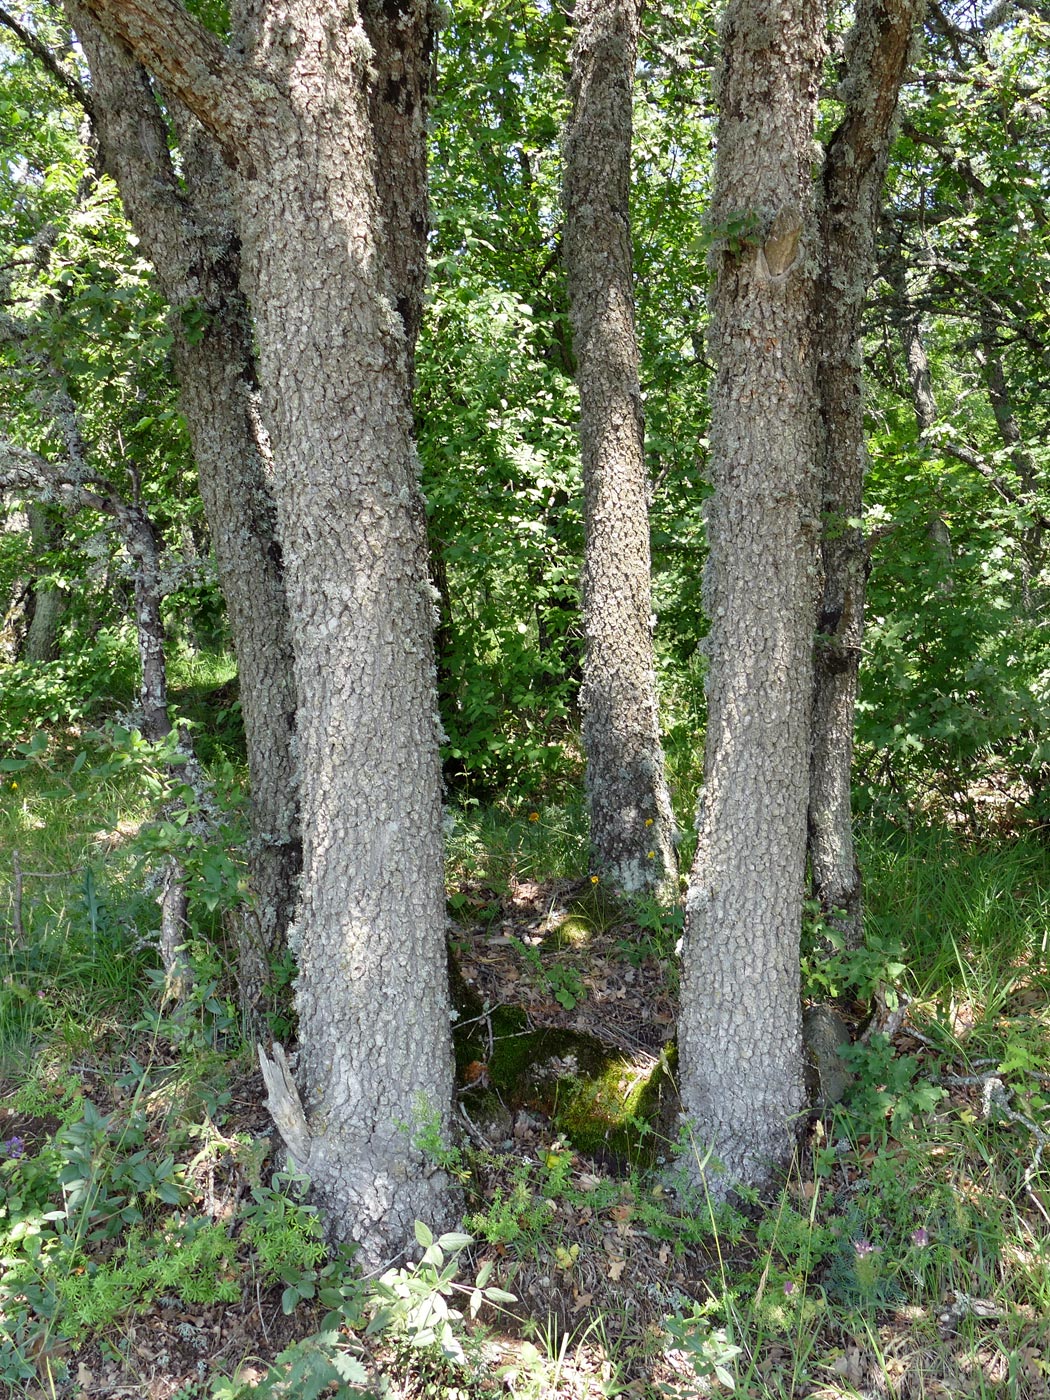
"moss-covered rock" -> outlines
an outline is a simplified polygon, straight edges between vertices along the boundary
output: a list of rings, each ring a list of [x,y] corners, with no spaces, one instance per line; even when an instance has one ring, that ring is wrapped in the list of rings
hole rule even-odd
[[[495,1139],[508,1135],[513,1112],[523,1108],[549,1118],[553,1128],[579,1150],[621,1166],[650,1161],[666,1133],[674,1097],[669,1052],[656,1059],[649,1055],[633,1057],[582,1033],[562,1029],[526,1030],[523,1012],[502,1007],[486,1018],[492,1029],[491,1052],[486,1037],[470,1033],[478,1027],[467,1027],[464,1035],[455,1037],[458,1076],[469,1095],[469,1112]]]

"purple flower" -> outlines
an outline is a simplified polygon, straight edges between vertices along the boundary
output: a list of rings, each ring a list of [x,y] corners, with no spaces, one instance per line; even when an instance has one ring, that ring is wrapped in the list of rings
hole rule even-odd
[[[913,1232],[911,1238],[912,1245],[918,1248],[923,1248],[927,1246],[929,1242],[929,1236],[926,1228],[920,1227]]]
[[[790,1296],[794,1294],[797,1286],[794,1281],[789,1281],[784,1282],[783,1291],[785,1296]]]
[[[19,1159],[25,1154],[25,1144],[23,1139],[18,1136],[13,1136],[0,1145],[0,1151],[6,1156],[12,1159]]]
[[[858,1258],[864,1258],[876,1251],[876,1246],[866,1239],[853,1240],[853,1245]]]

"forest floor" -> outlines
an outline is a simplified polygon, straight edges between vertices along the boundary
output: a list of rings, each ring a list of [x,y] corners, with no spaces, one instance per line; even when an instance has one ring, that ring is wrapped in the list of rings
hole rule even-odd
[[[553,859],[532,816],[505,825],[503,856],[479,853],[454,858],[450,881],[459,1079],[456,1114],[460,1142],[447,1163],[463,1185],[463,1227],[473,1242],[443,1242],[457,1270],[443,1301],[464,1312],[476,1277],[513,1295],[452,1326],[452,1345],[420,1347],[419,1303],[439,1299],[438,1274],[410,1265],[389,1285],[413,1304],[387,1306],[322,1246],[317,1220],[279,1169],[258,1076],[231,1008],[221,950],[222,918],[195,950],[196,990],[182,1007],[163,1002],[138,930],[148,916],[129,893],[142,878],[136,819],[112,787],[85,805],[28,774],[8,791],[0,822],[22,870],[17,917],[13,882],[0,957],[0,1396],[231,1400],[386,1394],[403,1400],[692,1396],[722,1392],[751,1397],[1042,1397],[1050,1395],[1050,1186],[1043,1161],[1050,1101],[1050,971],[1046,955],[1050,862],[1040,844],[1004,839],[992,850],[949,830],[907,841],[881,830],[869,842],[871,938],[865,966],[809,955],[809,997],[833,1002],[859,1035],[876,986],[881,1030],[849,1052],[853,1084],[844,1102],[806,1120],[796,1161],[776,1192],[719,1208],[684,1183],[691,1144],[676,1133],[673,1038],[676,1013],[675,912],[619,907],[579,874],[578,849]]]

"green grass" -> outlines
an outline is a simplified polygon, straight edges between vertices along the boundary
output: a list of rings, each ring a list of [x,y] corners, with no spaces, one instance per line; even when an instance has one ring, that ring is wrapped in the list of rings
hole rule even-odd
[[[854,1051],[856,1088],[806,1145],[778,1195],[739,1209],[674,1198],[637,1167],[629,1181],[595,1180],[564,1140],[528,1166],[517,1154],[463,1152],[455,1167],[470,1179],[470,1216],[497,1283],[518,1269],[594,1299],[520,1362],[522,1393],[556,1397],[578,1357],[604,1354],[609,1394],[641,1373],[641,1352],[676,1343],[676,1372],[649,1356],[667,1384],[692,1397],[724,1371],[754,1400],[863,1388],[867,1375],[905,1374],[912,1394],[960,1393],[1020,1400],[1032,1381],[1025,1357],[1050,1362],[1040,1321],[1050,1315],[1050,1251],[1044,1214],[1050,1207],[1039,1150],[1050,1113],[1050,968],[1050,853],[1033,834],[980,845],[951,827],[906,830],[872,822],[859,833],[870,933],[885,957],[901,962],[913,1037]],[[0,796],[0,850],[18,852],[23,884],[16,937],[13,861],[0,874],[0,1071],[7,1079],[5,1105],[56,1135],[37,1141],[24,1168],[8,1161],[0,1184],[0,1256],[19,1261],[7,1287],[24,1292],[13,1341],[0,1357],[0,1378],[18,1392],[17,1346],[33,1350],[38,1322],[50,1336],[89,1341],[95,1332],[152,1305],[147,1252],[169,1260],[170,1289],[190,1301],[213,1283],[225,1297],[251,1287],[286,1235],[314,1227],[264,1194],[231,1235],[208,1214],[204,1179],[263,1183],[255,1147],[221,1131],[234,1068],[248,1064],[223,983],[222,952],[199,935],[199,997],[184,1013],[159,1008],[149,976],[156,959],[140,941],[156,922],[140,832],[157,802],[147,783],[98,769],[95,753],[74,773],[81,740],[66,740],[44,761],[5,776]],[[453,810],[448,821],[449,888],[471,918],[495,917],[522,883],[583,879],[588,851],[583,802]],[[22,1213],[67,1208],[58,1177],[80,1159],[91,1164],[96,1204],[67,1239],[61,1220],[39,1228],[60,1266],[57,1291],[35,1295],[37,1273],[3,1201],[17,1179]],[[304,1255],[284,1289],[350,1288],[344,1264],[322,1278],[323,1261]],[[612,1219],[635,1230],[630,1270],[608,1281]],[[203,708],[223,676],[198,658],[179,677]],[[85,1105],[102,1083],[119,1085],[100,1125],[84,1127]],[[599,888],[573,908],[581,929],[606,926]],[[708,1264],[681,1285],[668,1282],[685,1244]],[[132,1188],[138,1149],[155,1175],[155,1200]],[[317,1347],[288,1359],[289,1374],[324,1373]],[[631,1280],[644,1251],[669,1261],[647,1284]],[[463,1395],[482,1400],[484,1363],[473,1378],[455,1370]],[[673,940],[652,910],[660,935],[651,950],[666,957]],[[130,1219],[118,1228],[105,1201],[123,1202]],[[651,1293],[654,1319],[646,1332],[637,1319]],[[91,1223],[112,1233],[99,1247],[89,1241]],[[398,1365],[424,1372],[402,1345]],[[954,1306],[959,1312],[949,1330],[939,1320]],[[1003,1087],[982,1103],[990,1077]]]
[[[68,749],[46,767],[33,765],[15,774],[5,774],[0,812],[0,849],[8,854],[8,863],[0,878],[0,1074],[12,1060],[25,1059],[39,1040],[57,1036],[74,1046],[90,1043],[104,1023],[124,1020],[126,1007],[142,984],[143,958],[137,939],[155,913],[132,858],[123,848],[151,811],[149,797],[111,779],[72,778]]]
[[[446,870],[450,888],[462,884],[482,884],[500,893],[507,892],[513,879],[541,881],[563,878],[579,878],[586,873],[588,847],[585,810],[581,799],[565,803],[521,803],[509,809],[499,806],[450,807],[446,819]]]
[[[1045,975],[1050,934],[1050,847],[1037,835],[1021,835],[993,844],[973,842],[954,829],[939,827],[903,831],[886,824],[861,829],[858,846],[865,877],[868,928],[886,939],[899,940],[907,952],[909,977],[921,996],[936,988],[997,985],[1012,967],[1029,977]]]

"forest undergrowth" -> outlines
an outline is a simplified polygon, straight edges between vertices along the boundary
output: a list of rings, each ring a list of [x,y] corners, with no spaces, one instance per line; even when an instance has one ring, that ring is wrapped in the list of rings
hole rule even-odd
[[[44,733],[3,760],[0,1035],[0,1393],[9,1397],[140,1396],[164,1400],[376,1396],[431,1397],[752,1396],[1038,1397],[1050,1393],[1050,1194],[1047,1188],[1050,860],[1044,833],[1007,817],[982,832],[942,811],[895,821],[871,812],[860,827],[870,937],[862,954],[834,949],[822,927],[805,930],[805,1002],[833,1007],[852,1033],[846,1097],[800,1124],[798,1156],[776,1192],[719,1206],[684,1185],[683,1161],[703,1149],[677,1128],[673,1050],[681,911],[613,901],[588,874],[582,804],[573,795],[448,809],[449,927],[457,1011],[457,1142],[440,1144],[424,1122],[404,1125],[450,1171],[462,1194],[462,1228],[438,1239],[419,1221],[416,1256],[377,1278],[358,1278],[350,1251],[329,1252],[303,1183],[283,1171],[229,969],[242,888],[239,773],[218,742],[209,756],[221,823],[207,832],[171,805],[170,772],[131,730]],[[155,868],[174,849],[190,874],[192,990],[175,1003],[157,966]],[[294,1042],[289,965],[273,968],[268,1035]]]

